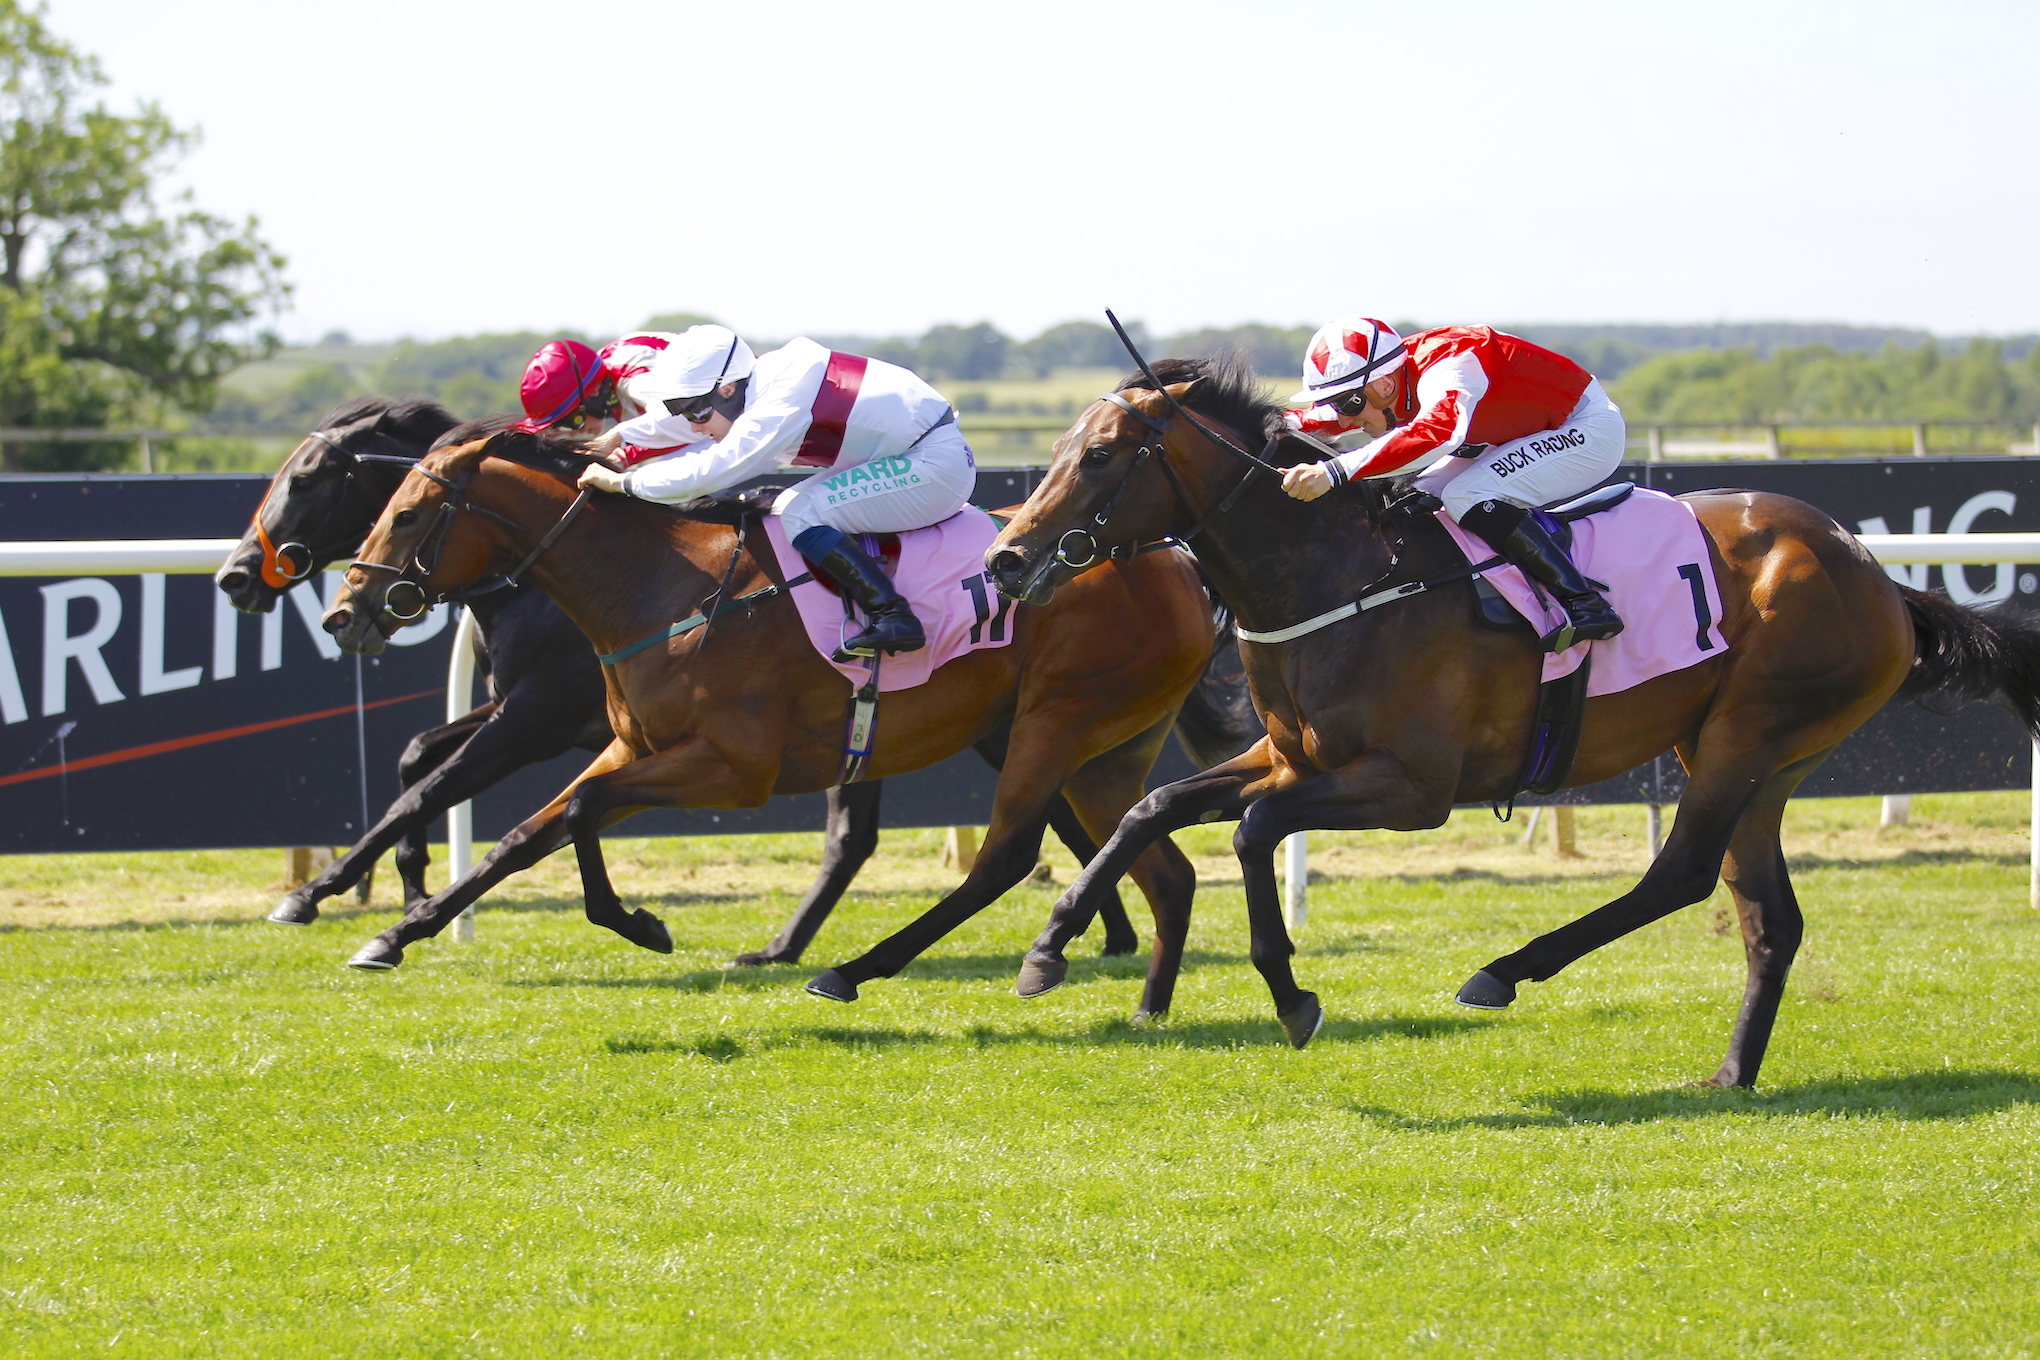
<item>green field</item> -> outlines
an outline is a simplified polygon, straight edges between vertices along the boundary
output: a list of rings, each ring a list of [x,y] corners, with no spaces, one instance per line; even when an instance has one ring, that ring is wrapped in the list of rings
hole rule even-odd
[[[340,961],[391,917],[385,899],[301,931],[260,924],[282,860],[276,852],[0,859],[0,967],[9,998],[1,1124],[10,1174],[0,1186],[0,1347],[7,1355],[1058,1356],[2028,1356],[2039,1352],[2040,920],[2026,907],[2024,794],[1919,797],[1912,827],[1879,835],[1871,801],[1800,804],[1787,831],[1810,931],[1758,1093],[1689,1089],[1718,1062],[1744,970],[1725,896],[1688,910],[1537,986],[1501,1016],[1459,1010],[1450,994],[1483,961],[1615,894],[1641,867],[1639,809],[1583,812],[1579,861],[1554,861],[1478,813],[1426,835],[1319,834],[1297,971],[1331,1015],[1307,1052],[1286,1048],[1252,968],[1224,827],[1186,836],[1205,886],[1174,1019],[1153,1031],[1129,1028],[1140,968],[1081,955],[1068,988],[1031,1004],[1010,995],[1013,965],[1056,890],[1029,885],[851,1008],[803,995],[807,968],[727,975],[717,962],[764,939],[795,898],[817,850],[814,836],[611,842],[620,887],[671,924],[679,952],[654,957],[581,922],[570,858],[556,858],[485,902],[476,944],[423,944],[397,974],[358,975]],[[817,945],[816,968],[866,944],[940,893],[939,832],[898,832]]]

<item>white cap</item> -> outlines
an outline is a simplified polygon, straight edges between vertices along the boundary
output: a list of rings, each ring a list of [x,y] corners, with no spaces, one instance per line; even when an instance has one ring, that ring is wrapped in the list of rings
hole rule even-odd
[[[1289,405],[1317,405],[1390,374],[1402,366],[1406,355],[1399,333],[1381,321],[1357,314],[1348,314],[1324,323],[1312,337],[1303,368],[1303,388],[1288,398]]]
[[[674,401],[698,397],[723,384],[750,376],[756,360],[752,350],[729,327],[701,323],[676,336],[651,363],[649,369],[631,385],[632,395],[647,401]]]

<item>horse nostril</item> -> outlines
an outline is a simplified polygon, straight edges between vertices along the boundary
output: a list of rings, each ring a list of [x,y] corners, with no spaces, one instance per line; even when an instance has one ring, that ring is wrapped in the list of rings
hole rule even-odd
[[[321,625],[331,634],[337,636],[346,631],[351,624],[352,618],[351,610],[343,608],[336,608],[325,615]]]
[[[1003,547],[995,550],[988,559],[988,567],[995,580],[1008,583],[1015,581],[1023,574],[1026,568],[1025,556],[1017,549],[1012,547]]]
[[[225,572],[217,579],[219,588],[230,595],[236,594],[246,589],[250,579],[247,573],[238,569]]]

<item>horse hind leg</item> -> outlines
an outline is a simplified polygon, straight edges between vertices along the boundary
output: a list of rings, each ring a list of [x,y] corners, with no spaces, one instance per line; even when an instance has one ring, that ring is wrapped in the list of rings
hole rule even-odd
[[[1080,872],[1098,856],[1099,848],[1097,842],[1065,795],[1050,802],[1049,827],[1077,860]],[[1129,955],[1138,949],[1138,939],[1115,887],[1099,904],[1098,915],[1105,925],[1104,956]],[[1002,771],[1010,748],[1011,726],[974,744],[973,749],[996,771]]]
[[[773,941],[763,950],[746,952],[725,963],[724,968],[739,968],[781,963],[796,964],[845,891],[877,848],[883,783],[876,781],[832,787],[829,791],[825,843],[820,870],[797,909]]]
[[[1772,778],[1738,824],[1723,865],[1723,881],[1735,901],[1748,963],[1746,991],[1723,1062],[1708,1084],[1724,1087],[1753,1087],[1771,1036],[1787,977],[1803,935],[1803,917],[1793,889],[1778,835],[1785,807],[1800,781],[1825,757],[1825,753]]]
[[[1705,733],[1695,748],[1679,748],[1692,774],[1664,847],[1636,886],[1617,899],[1489,963],[1460,988],[1457,1001],[1478,1009],[1504,1009],[1514,1001],[1520,981],[1545,981],[1590,952],[1713,894],[1732,838],[1745,814],[1775,779],[1789,778],[1787,789],[1823,758],[1825,751],[1790,763],[1773,748],[1731,745],[1731,737],[1708,738]]]

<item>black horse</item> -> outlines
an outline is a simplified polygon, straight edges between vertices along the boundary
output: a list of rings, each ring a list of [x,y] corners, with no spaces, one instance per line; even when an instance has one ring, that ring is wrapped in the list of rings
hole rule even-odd
[[[458,720],[420,733],[407,746],[398,764],[402,792],[365,836],[317,877],[287,894],[268,918],[282,924],[308,924],[319,916],[318,903],[364,881],[381,855],[393,845],[407,909],[426,898],[427,830],[433,820],[524,767],[576,748],[599,752],[611,742],[601,669],[586,638],[542,592],[510,584],[473,590],[464,598],[479,632],[478,665],[488,686],[488,700]],[[239,610],[267,613],[294,583],[353,553],[413,464],[436,445],[476,437],[501,421],[463,423],[435,402],[365,397],[338,406],[286,461],[274,478],[245,535],[214,580]],[[873,781],[830,789],[822,868],[792,917],[771,944],[733,959],[734,966],[796,962],[877,844],[883,782]],[[1221,608],[1219,643],[1206,674],[1180,712],[1177,740],[1201,770],[1229,759],[1257,741],[1263,732],[1248,696],[1229,617]],[[1116,893],[1101,906],[1107,954],[1134,953],[1139,942]],[[1066,802],[1056,800],[1049,823],[1077,859],[1087,863],[1097,849]],[[1005,737],[1000,733],[974,748],[996,769],[1003,765]]]

